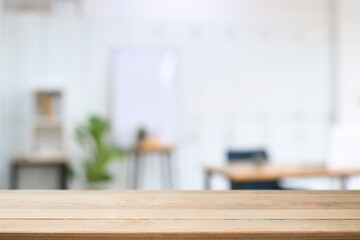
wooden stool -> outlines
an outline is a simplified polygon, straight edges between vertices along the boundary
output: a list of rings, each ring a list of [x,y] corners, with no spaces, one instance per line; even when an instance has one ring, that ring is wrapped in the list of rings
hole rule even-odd
[[[138,147],[130,151],[132,157],[133,155],[133,165],[129,164],[129,172],[132,172],[132,179],[131,183],[129,187],[132,189],[139,189],[139,174],[143,158],[145,155],[154,154],[158,154],[162,161],[163,166],[162,177],[162,182],[163,188],[173,189],[173,179],[172,174],[173,176],[172,155],[173,149],[169,146],[158,146],[154,147]],[[165,180],[167,175],[167,181]]]

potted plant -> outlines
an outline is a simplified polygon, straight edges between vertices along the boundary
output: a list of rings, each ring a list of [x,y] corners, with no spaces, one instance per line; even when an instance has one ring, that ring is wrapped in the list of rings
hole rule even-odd
[[[111,161],[116,160],[122,159],[126,153],[124,151],[111,145],[108,140],[108,134],[110,129],[110,125],[108,121],[102,117],[96,116],[92,116],[84,123],[79,125],[76,129],[76,137],[78,141],[82,147],[85,151],[87,156],[84,163],[85,177],[87,183],[89,188],[100,188],[104,183],[108,183],[112,178],[112,177],[108,170],[108,165]]]
[[[145,140],[148,136],[148,132],[145,126],[140,126],[137,131],[137,144],[138,144]]]

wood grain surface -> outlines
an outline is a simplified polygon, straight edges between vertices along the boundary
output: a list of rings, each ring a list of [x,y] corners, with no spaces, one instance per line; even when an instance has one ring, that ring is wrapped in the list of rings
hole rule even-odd
[[[297,166],[291,167],[264,166],[260,167],[256,167],[248,165],[238,164],[229,164],[222,166],[206,166],[204,170],[224,175],[233,181],[238,182],[261,181],[269,181],[278,180],[283,178],[294,177],[330,177],[360,175],[360,167],[346,168],[337,168],[315,167],[301,167]]]
[[[0,191],[0,239],[180,239],[360,239],[360,191],[20,191]]]
[[[67,160],[66,156],[62,155],[45,155],[29,154],[27,155],[19,155],[14,157],[12,163],[16,165],[62,165],[67,164]]]

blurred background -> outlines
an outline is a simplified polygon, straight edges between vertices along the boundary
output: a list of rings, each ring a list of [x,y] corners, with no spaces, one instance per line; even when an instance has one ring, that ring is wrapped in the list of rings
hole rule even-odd
[[[356,0],[96,0],[0,0],[0,188],[45,189],[55,188],[166,189],[203,189],[207,166],[228,166],[230,160],[244,158],[248,160],[262,158],[264,163],[278,168],[295,167],[353,169],[360,166],[360,1]],[[310,177],[292,178],[284,175],[277,183],[284,189],[360,189],[359,176],[347,179],[345,187],[336,174],[314,174]],[[231,188],[229,177],[223,174],[215,174],[211,181],[212,189],[227,189]],[[260,171],[257,160],[253,171]],[[248,157],[239,157],[246,152]]]

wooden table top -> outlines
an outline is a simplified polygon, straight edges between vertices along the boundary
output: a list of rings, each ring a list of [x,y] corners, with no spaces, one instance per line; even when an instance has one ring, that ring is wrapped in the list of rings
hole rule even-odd
[[[173,147],[171,146],[164,145],[164,146],[140,146],[133,149],[132,150],[133,152],[144,153],[171,153],[173,151]]]
[[[0,239],[28,239],[162,239],[316,239],[360,239],[360,191],[20,191],[2,190],[0,194]]]
[[[18,155],[13,158],[13,164],[18,165],[63,165],[67,164],[67,157],[64,155],[53,155],[33,154],[24,154],[22,155]]]
[[[297,166],[291,167],[267,166],[256,167],[248,165],[238,164],[229,164],[222,166],[206,166],[204,170],[214,173],[218,173],[224,175],[230,179],[237,182],[262,181],[269,181],[276,180],[284,178],[293,177],[322,177],[343,176],[360,175],[360,167],[348,168],[337,168],[315,167],[301,167]]]

